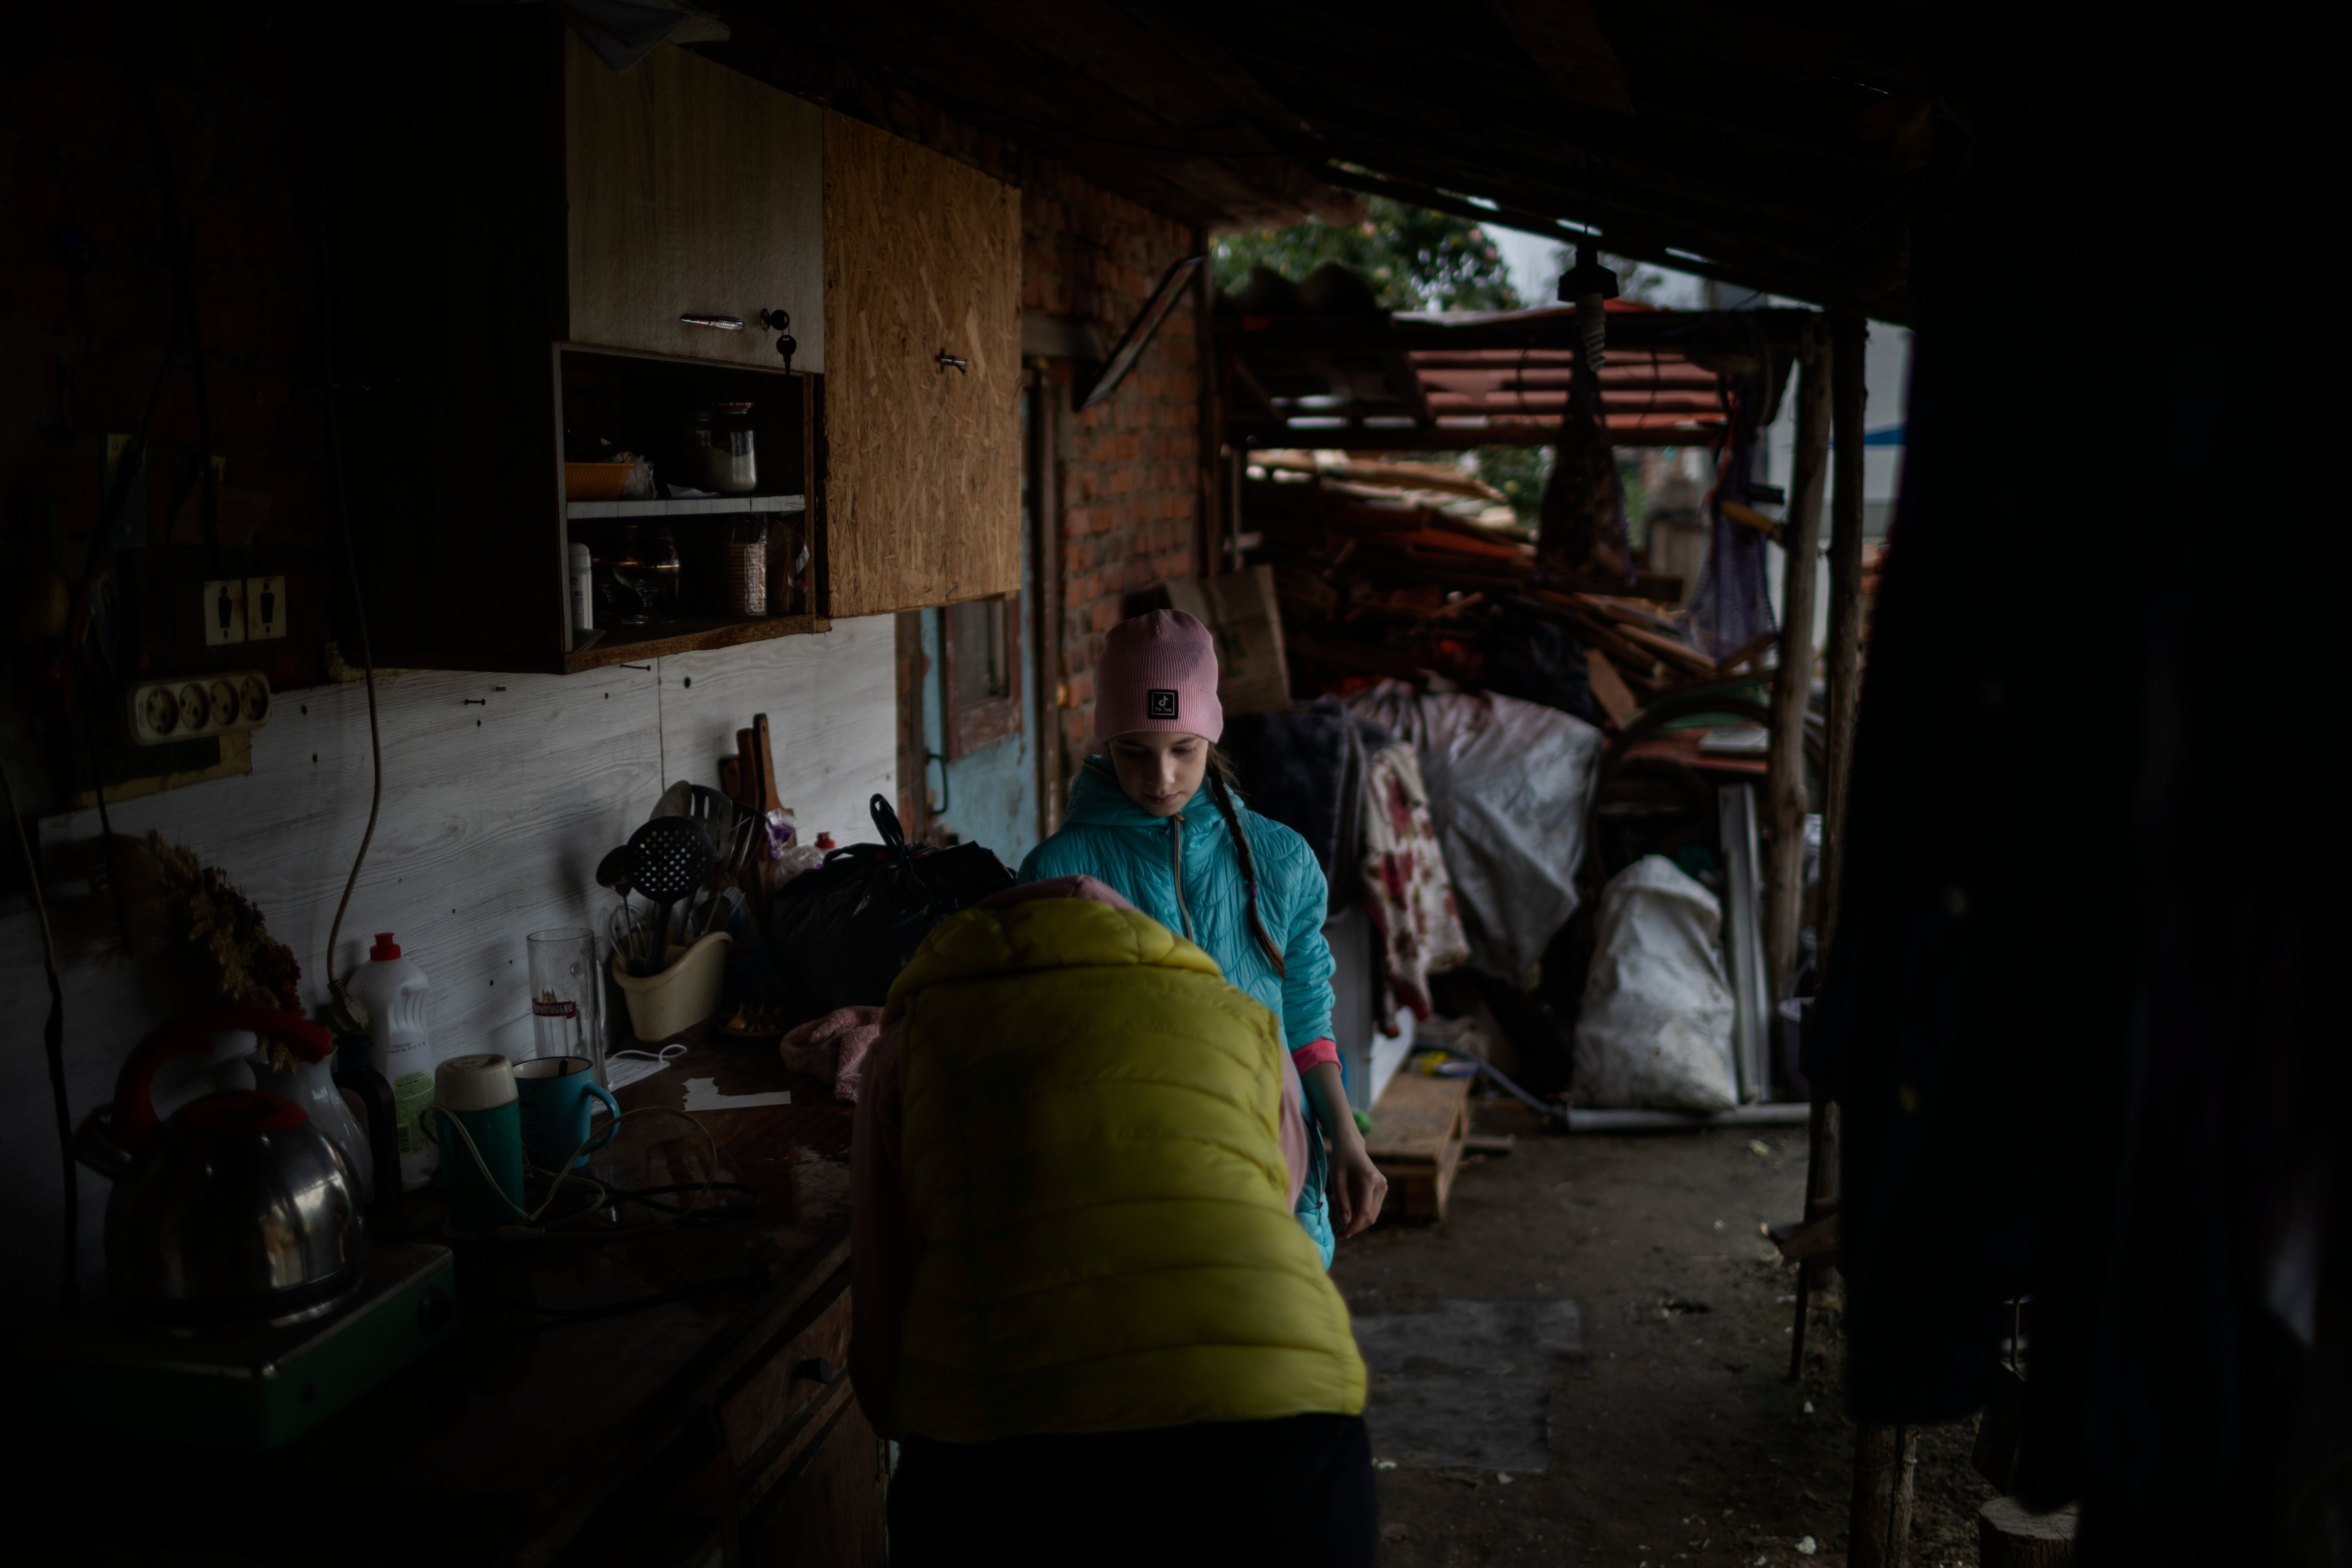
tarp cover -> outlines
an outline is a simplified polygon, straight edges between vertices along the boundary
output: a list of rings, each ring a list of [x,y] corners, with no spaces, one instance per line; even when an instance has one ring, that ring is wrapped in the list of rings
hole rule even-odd
[[[1389,728],[1415,751],[1472,960],[1477,968],[1523,985],[1533,982],[1548,942],[1579,905],[1574,876],[1584,849],[1587,805],[1603,740],[1596,727],[1556,710],[1497,694],[1423,693],[1404,682],[1384,681],[1350,698],[1349,710]]]
[[[1664,857],[1648,855],[1612,879],[1601,894],[1595,952],[1576,1029],[1574,1058],[1579,1103],[1594,1108],[1662,1110],[1709,1115],[1729,1110],[1738,1103],[1731,1047],[1735,1006],[1718,945],[1721,909],[1714,894]]]

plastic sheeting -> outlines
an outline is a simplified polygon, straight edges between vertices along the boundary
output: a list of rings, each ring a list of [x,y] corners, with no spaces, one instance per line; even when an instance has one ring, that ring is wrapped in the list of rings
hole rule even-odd
[[[1715,895],[1662,856],[1641,858],[1611,881],[1602,893],[1594,957],[1576,1029],[1574,1059],[1580,1103],[1601,1108],[1674,1110],[1706,1114],[1729,1110],[1738,1102],[1732,1053],[1735,1005],[1717,943],[1722,914]]]
[[[1350,698],[1349,710],[1387,727],[1414,749],[1474,966],[1522,985],[1532,983],[1549,942],[1579,905],[1574,876],[1584,850],[1587,805],[1603,740],[1596,727],[1556,710],[1497,694],[1421,693],[1403,682],[1384,681]]]

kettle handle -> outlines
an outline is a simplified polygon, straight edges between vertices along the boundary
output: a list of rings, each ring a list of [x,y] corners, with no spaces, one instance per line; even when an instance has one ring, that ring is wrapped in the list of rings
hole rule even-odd
[[[209,1048],[213,1036],[239,1029],[280,1041],[307,1062],[324,1060],[332,1048],[332,1037],[329,1030],[294,1013],[243,1003],[208,1010],[165,1025],[148,1038],[123,1065],[118,1079],[110,1130],[112,1142],[126,1154],[136,1157],[154,1137],[158,1125],[151,1096],[152,1080],[160,1065],[168,1058]]]

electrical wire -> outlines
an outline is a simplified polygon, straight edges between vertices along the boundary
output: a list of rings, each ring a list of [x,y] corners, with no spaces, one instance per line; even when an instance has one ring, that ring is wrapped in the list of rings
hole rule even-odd
[[[485,1184],[515,1215],[518,1223],[501,1224],[488,1233],[444,1231],[454,1238],[600,1245],[669,1230],[686,1220],[746,1217],[758,1207],[756,1190],[719,1181],[719,1157],[716,1138],[700,1118],[672,1107],[642,1107],[613,1118],[613,1124],[648,1115],[676,1116],[688,1121],[703,1137],[708,1150],[709,1173],[703,1182],[631,1191],[607,1188],[579,1173],[575,1163],[604,1134],[593,1131],[559,1163],[561,1173],[531,1172],[550,1181],[544,1196],[537,1207],[528,1209],[505,1193],[463,1121],[436,1106],[426,1108],[446,1128],[454,1128]],[[565,1230],[557,1228],[610,1205],[614,1199],[641,1203],[671,1217],[643,1224]],[[650,1203],[650,1196],[681,1191],[705,1195],[723,1188],[752,1193],[755,1203],[714,1209]],[[576,1184],[594,1200],[563,1213],[551,1214],[567,1184]],[[445,1145],[444,1159],[453,1157]]]
[[[321,93],[314,130],[313,261],[322,323],[322,358],[325,378],[324,412],[331,484],[350,590],[368,708],[372,780],[369,816],[332,921],[324,961],[334,1024],[344,1033],[356,1033],[362,1026],[352,1006],[345,979],[334,974],[341,928],[379,820],[383,790],[383,756],[378,699],[362,585],[352,543],[346,478],[338,423],[332,278],[326,240],[329,199],[332,185],[327,175],[324,91],[331,74],[321,69],[317,75]]]
[[[49,1001],[44,1033],[45,1054],[51,1085],[62,1165],[61,1262],[59,1300],[61,1310],[71,1314],[79,1308],[78,1172],[73,1152],[72,1124],[62,1057],[63,998],[55,943],[37,864],[26,837],[13,784],[4,763],[0,764],[0,794],[5,794],[7,812],[26,872],[29,895],[37,917]]]

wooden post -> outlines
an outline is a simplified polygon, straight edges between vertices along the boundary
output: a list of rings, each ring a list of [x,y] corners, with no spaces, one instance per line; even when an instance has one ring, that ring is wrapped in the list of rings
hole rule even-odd
[[[1861,552],[1863,529],[1866,322],[1854,310],[1840,309],[1830,319],[1834,484],[1831,504],[1826,735],[1822,784],[1823,826],[1817,963],[1825,973],[1835,937],[1843,846],[1846,795],[1860,684]],[[1811,1107],[1805,1223],[1835,1211],[1839,1197],[1840,1107],[1829,1099],[1825,1083],[1810,1085]],[[1792,1381],[1801,1373],[1809,1297],[1820,1266],[1810,1262],[1800,1266],[1790,1372]]]
[[[1846,800],[1861,679],[1861,592],[1863,536],[1866,322],[1858,311],[1841,308],[1831,316],[1835,479],[1829,557],[1826,742],[1822,782],[1824,826],[1820,877],[1822,888],[1820,952],[1825,963],[1834,936],[1843,859]]]
[[[1062,466],[1059,460],[1060,407],[1066,386],[1042,361],[1032,369],[1029,393],[1032,421],[1025,460],[1031,465],[1033,549],[1033,616],[1037,733],[1034,737],[1040,838],[1051,836],[1061,824],[1066,784],[1060,700],[1063,679],[1061,641],[1063,542]]]
[[[1819,318],[1806,323],[1801,348],[1794,467],[1781,532],[1785,561],[1783,618],[1772,704],[1766,810],[1770,842],[1765,882],[1764,935],[1768,970],[1767,1013],[1787,995],[1798,964],[1802,886],[1804,818],[1808,811],[1804,741],[1814,658],[1813,633],[1821,522],[1830,439],[1830,354]]]
[[[1979,1510],[1979,1568],[2071,1568],[2074,1559],[2077,1510],[2072,1506],[2050,1514],[2031,1514],[2012,1498],[1987,1500]]]
[[[928,749],[924,721],[927,683],[930,664],[921,647],[922,610],[898,612],[895,617],[896,689],[898,773],[898,815],[908,843],[925,842],[932,822],[928,788]]]
[[[1847,1556],[1848,1568],[1907,1568],[1916,1457],[1916,1430],[1911,1427],[1863,1426],[1857,1428]]]

